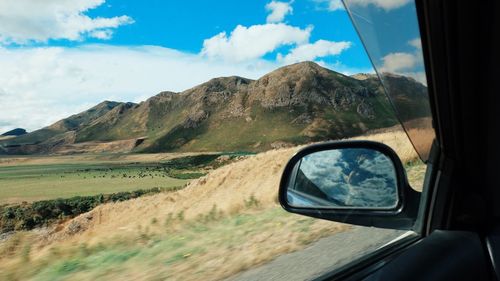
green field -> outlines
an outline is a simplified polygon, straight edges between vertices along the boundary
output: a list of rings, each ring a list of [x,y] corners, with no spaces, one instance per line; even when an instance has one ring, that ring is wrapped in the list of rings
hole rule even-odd
[[[211,153],[213,154],[179,155],[161,160],[151,161],[150,157],[136,158],[134,154],[123,156],[126,161],[116,161],[99,155],[77,158],[71,156],[47,157],[40,159],[36,157],[10,158],[3,159],[7,165],[0,165],[0,204],[20,203],[24,201],[29,202],[59,198],[67,198],[77,196],[85,196],[101,194],[109,194],[126,191],[145,190],[156,188],[163,190],[176,189],[185,185],[192,179],[201,177],[211,170],[231,162],[236,158],[246,155],[239,153],[231,153],[221,154]]]
[[[156,170],[154,165],[120,164],[109,165],[89,164],[85,165],[79,164],[68,164],[64,165],[41,165],[19,166],[0,167],[0,204],[7,203],[18,203],[24,201],[31,201],[78,196],[113,193],[123,191],[131,191],[141,189],[148,189],[158,187],[167,189],[184,185],[189,180],[169,177],[165,172]]]

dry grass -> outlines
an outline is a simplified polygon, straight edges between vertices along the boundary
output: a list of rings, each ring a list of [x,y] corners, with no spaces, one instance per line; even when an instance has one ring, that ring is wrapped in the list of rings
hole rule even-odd
[[[405,127],[408,128],[408,134],[411,138],[416,146],[415,149],[421,153],[430,151],[433,139],[435,138],[435,133],[432,127],[432,118],[418,118],[420,119],[409,120],[404,123]],[[427,155],[423,155],[423,157],[427,157]]]
[[[183,190],[134,199],[129,201],[102,205],[51,230],[17,234],[0,244],[0,252],[4,253],[0,258],[0,278],[12,278],[44,280],[82,280],[95,279],[118,280],[162,280],[166,278],[174,280],[217,280],[270,260],[281,254],[297,250],[318,239],[348,229],[347,225],[311,219],[286,213],[277,205],[277,189],[282,170],[287,161],[300,147],[268,151],[213,170],[206,176],[193,181]],[[393,129],[358,138],[383,142],[392,147],[406,163],[416,160],[416,155],[404,132]],[[140,156],[149,160],[164,156]],[[415,181],[419,180],[420,170],[415,170]],[[26,261],[30,261],[30,269],[26,265]],[[126,155],[128,160],[134,155]]]
[[[43,248],[31,243],[37,239],[31,233],[19,233],[9,239],[0,249],[2,255],[0,266],[0,279],[13,280],[93,280],[219,280],[259,264],[265,263],[281,254],[301,249],[306,245],[322,237],[330,236],[340,231],[346,230],[348,226],[289,214],[276,207],[264,210],[249,208],[237,215],[217,217],[208,220],[200,219],[167,225],[160,221],[150,220],[150,224],[145,228],[139,228],[133,233],[122,235],[117,231],[102,243],[92,245],[83,241],[76,242],[62,241]]]
[[[360,136],[351,138],[357,140],[369,140],[383,143],[387,145],[393,149],[397,154],[404,164],[418,159],[418,155],[413,147],[406,134],[400,126],[395,126],[387,129],[374,131],[366,136]]]
[[[132,151],[135,147],[137,139],[129,139],[127,140],[122,140],[106,142],[95,142],[95,141],[79,143],[64,144],[58,147],[56,147],[52,153],[59,154],[68,154],[91,153],[127,153]]]
[[[408,131],[408,133],[416,143],[416,149],[419,151],[430,151],[432,144],[432,140],[433,140],[435,136],[435,132],[431,129],[427,128],[413,128]],[[424,157],[428,157],[425,154]]]
[[[17,137],[15,136],[0,136],[0,141],[11,139]]]

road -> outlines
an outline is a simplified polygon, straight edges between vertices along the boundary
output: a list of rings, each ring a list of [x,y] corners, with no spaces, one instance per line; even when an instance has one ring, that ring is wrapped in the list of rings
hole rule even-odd
[[[281,281],[310,280],[318,277],[361,256],[365,253],[371,252],[392,240],[406,233],[405,231],[360,227],[355,227],[345,232],[339,233],[332,236],[321,239],[304,249],[299,251],[282,255],[268,263],[238,274],[225,280],[227,281]]]

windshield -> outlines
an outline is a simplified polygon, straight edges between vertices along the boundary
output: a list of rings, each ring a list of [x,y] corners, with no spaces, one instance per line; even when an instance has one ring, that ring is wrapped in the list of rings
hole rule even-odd
[[[424,160],[430,125],[426,86],[413,4],[403,0],[398,7],[380,7],[363,0],[347,4],[363,42],[340,0],[169,1],[161,0],[0,0],[0,280],[310,280],[396,242],[407,230],[374,228],[316,219],[286,212],[277,200],[282,173],[290,158],[306,146],[323,142],[360,140],[380,142],[392,147],[405,167],[411,187],[420,192],[426,168],[400,125],[399,117]],[[386,210],[401,202],[391,161],[362,149],[338,154],[327,153],[304,160],[303,173],[320,196],[316,199],[299,190],[291,194],[296,202],[320,204],[335,201],[344,206]],[[322,179],[333,186],[349,186],[334,191],[321,184]],[[397,110],[395,114],[388,96]]]
[[[428,98],[427,85],[422,50],[415,5],[414,1],[377,1],[343,0],[369,56],[401,123],[422,160],[426,162],[435,135],[432,125],[432,118]],[[412,81],[420,83],[420,87],[409,87]],[[402,77],[406,79],[397,79]]]

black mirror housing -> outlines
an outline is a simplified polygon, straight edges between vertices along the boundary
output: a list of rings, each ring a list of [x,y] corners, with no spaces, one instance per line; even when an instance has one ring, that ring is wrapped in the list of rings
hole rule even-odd
[[[409,230],[413,228],[417,216],[420,199],[420,193],[412,189],[409,185],[405,171],[400,159],[394,151],[385,144],[369,141],[334,141],[307,146],[295,154],[286,165],[280,182],[279,193],[279,200],[282,207],[289,212],[322,219],[357,225],[385,228]],[[393,202],[380,207],[373,203],[366,204],[362,201],[350,200],[346,199],[346,191],[343,185],[358,188],[357,194],[364,191],[369,196],[364,186],[359,187],[351,183],[353,175],[364,174],[366,179],[367,172],[359,173],[352,171],[338,177],[344,184],[337,184],[333,189],[329,186],[321,189],[321,182],[328,182],[331,186],[331,181],[325,181],[320,172],[318,180],[318,171],[314,169],[315,161],[318,162],[320,158],[312,156],[321,154],[334,156],[342,153],[350,155],[351,164],[344,163],[344,158],[335,157],[342,167],[351,167],[358,164],[366,169],[367,155],[380,155],[387,159],[384,164],[390,162],[391,182],[394,190],[390,195],[395,197],[391,200],[383,202]],[[373,161],[368,164],[376,175],[380,170],[388,167],[382,165],[380,161]],[[317,185],[306,179],[309,184],[304,184],[304,175],[308,172],[315,177]],[[300,198],[297,202],[308,202],[304,204],[297,204],[290,198]],[[324,162],[317,165],[326,171]],[[361,151],[365,152],[353,156],[353,151]],[[337,195],[327,192],[334,189]],[[298,170],[303,166],[304,172]],[[328,177],[332,172],[323,176]],[[372,182],[378,182],[368,178]],[[385,190],[390,190],[385,186]]]

